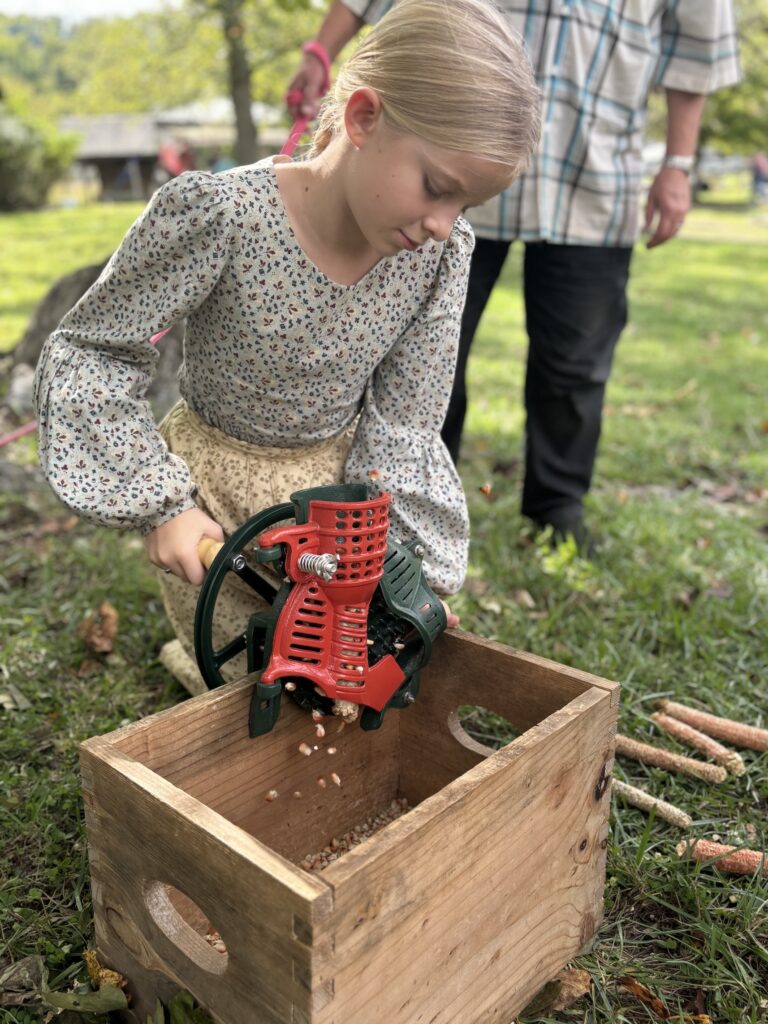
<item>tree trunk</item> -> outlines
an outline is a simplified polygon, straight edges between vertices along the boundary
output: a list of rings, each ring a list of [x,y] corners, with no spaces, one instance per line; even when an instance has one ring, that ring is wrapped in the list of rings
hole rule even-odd
[[[238,164],[254,163],[257,158],[257,140],[256,131],[251,115],[251,69],[244,41],[244,32],[242,20],[242,8],[243,0],[221,0],[220,7],[228,51],[228,64],[230,91],[234,107],[236,128],[235,158]]]
[[[66,314],[97,279],[106,263],[86,267],[65,276],[55,283],[39,303],[24,334],[10,355],[10,382],[9,395],[0,401],[0,421],[6,407],[15,418],[33,418],[31,369],[35,367],[46,339]],[[184,321],[180,321],[157,344],[159,357],[154,378],[146,394],[156,416],[160,420],[179,398],[177,375],[183,355]],[[0,433],[4,432],[3,426],[0,422]]]

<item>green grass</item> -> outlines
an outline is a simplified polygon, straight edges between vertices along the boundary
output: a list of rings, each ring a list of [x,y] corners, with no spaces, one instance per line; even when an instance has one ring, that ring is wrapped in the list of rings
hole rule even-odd
[[[622,682],[621,732],[686,750],[659,735],[649,718],[654,697],[668,695],[767,727],[768,571],[766,567],[768,451],[768,241],[754,230],[759,212],[696,210],[683,238],[654,252],[636,251],[631,286],[631,323],[619,347],[608,393],[608,412],[588,513],[603,543],[592,561],[533,539],[518,512],[525,344],[519,286],[520,254],[514,251],[485,318],[470,367],[471,409],[461,470],[470,500],[473,528],[470,581],[453,603],[468,630]],[[11,681],[30,703],[29,709],[1,711],[0,776],[4,796],[0,808],[0,963],[40,953],[49,967],[51,985],[62,989],[83,975],[79,954],[90,940],[91,914],[75,757],[78,741],[181,700],[184,695],[157,663],[157,651],[170,632],[136,538],[72,524],[45,491],[17,483],[0,495],[0,619],[3,623],[0,691]],[[577,962],[593,979],[592,993],[564,1011],[521,1017],[528,1024],[648,1024],[660,1018],[622,987],[621,979],[631,974],[664,1001],[674,1024],[706,1012],[714,1024],[755,1024],[768,1021],[768,895],[765,880],[729,876],[679,860],[674,849],[681,833],[615,800],[611,821],[605,919],[591,952]],[[691,812],[696,835],[764,849],[768,843],[768,756],[745,752],[748,774],[714,787],[619,759],[616,773]],[[41,268],[53,250],[61,260],[78,222],[63,213],[5,219],[26,246],[30,266]],[[76,631],[86,613],[106,598],[120,610],[121,622],[116,652],[107,658],[88,655]],[[103,242],[89,224],[87,244],[67,268],[106,254],[134,214],[121,207],[98,209]],[[502,738],[506,723],[484,711],[471,715],[474,734]],[[34,445],[28,438],[4,454],[20,463],[34,461]],[[26,1011],[0,1009],[1,1024],[37,1020]],[[701,240],[696,230],[698,218],[715,219],[714,241]],[[108,217],[114,216],[112,240],[106,239]],[[491,501],[479,490],[490,481]]]
[[[125,203],[121,204],[91,204],[84,207],[2,215],[0,221],[0,353],[13,347],[21,337],[34,307],[54,282],[64,275],[87,265],[106,259],[116,247],[122,236],[142,209],[142,204]]]

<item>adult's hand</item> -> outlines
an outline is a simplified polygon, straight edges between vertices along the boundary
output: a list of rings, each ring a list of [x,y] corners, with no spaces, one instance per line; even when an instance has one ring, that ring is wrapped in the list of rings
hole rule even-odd
[[[676,235],[682,226],[691,204],[691,189],[687,174],[675,168],[665,167],[660,170],[653,182],[648,194],[645,212],[645,233],[654,232],[645,245],[650,249],[664,243]]]
[[[153,530],[145,539],[145,547],[149,560],[161,570],[171,572],[182,580],[198,586],[204,580],[205,570],[197,551],[198,544],[205,537],[210,537],[219,542],[223,542],[224,536],[222,529],[216,522],[200,509],[194,508],[185,511]]]
[[[313,119],[318,112],[323,94],[323,86],[325,82],[325,70],[319,58],[309,53],[305,53],[296,75],[289,84],[286,105],[290,116],[294,120],[300,116],[308,116]]]

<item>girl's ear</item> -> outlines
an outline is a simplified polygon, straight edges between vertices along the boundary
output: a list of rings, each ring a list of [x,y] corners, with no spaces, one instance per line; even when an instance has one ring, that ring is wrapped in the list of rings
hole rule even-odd
[[[382,115],[382,104],[379,96],[375,90],[368,88],[361,88],[353,92],[346,104],[344,115],[344,123],[347,136],[354,147],[358,150],[373,133]]]

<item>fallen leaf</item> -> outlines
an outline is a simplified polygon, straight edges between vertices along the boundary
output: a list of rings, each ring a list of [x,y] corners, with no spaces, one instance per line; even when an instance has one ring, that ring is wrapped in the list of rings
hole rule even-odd
[[[711,584],[703,593],[707,596],[711,596],[723,599],[731,597],[733,592],[733,588],[723,577],[718,577],[713,580]]]
[[[7,689],[14,701],[17,709],[21,711],[28,710],[32,707],[31,703],[18,688],[13,683],[9,682],[7,684]]]
[[[649,404],[647,405],[640,404],[626,403],[620,407],[620,412],[625,415],[642,419],[652,417],[661,411],[661,406]]]
[[[103,601],[97,612],[89,614],[80,625],[78,633],[88,647],[96,653],[108,653],[112,651],[114,643],[118,630],[118,612],[108,601]]]
[[[619,979],[619,985],[640,1001],[651,1008],[652,1011],[659,1016],[661,1020],[669,1020],[669,1012],[663,1002],[656,996],[644,985],[631,976],[626,976]]]
[[[83,954],[88,974],[92,984],[97,988],[104,986],[111,986],[124,989],[127,987],[127,979],[118,972],[102,966],[99,961],[96,951],[92,949],[86,949]]]
[[[65,519],[55,518],[44,519],[36,531],[36,535],[40,537],[53,534],[58,534],[71,531],[79,522],[79,518],[75,514]]]
[[[676,1012],[671,1012],[667,1009],[662,1000],[653,994],[649,988],[630,976],[626,976],[619,979],[618,984],[649,1008],[657,1015],[660,1020],[664,1021],[673,1019],[681,1024],[713,1024],[710,1017],[707,1013],[685,1014],[680,1014]]]
[[[728,483],[716,487],[712,493],[712,497],[716,500],[724,503],[734,501],[740,497],[740,489],[737,483]]]
[[[65,1010],[72,1010],[84,1013],[106,1013],[116,1010],[126,1009],[127,1005],[127,996],[119,987],[104,984],[98,991],[80,993],[76,992],[52,992],[48,990],[43,990],[43,999],[48,1005]]]
[[[47,972],[42,957],[37,954],[23,958],[0,971],[0,1006],[22,1006],[39,1004],[42,990],[47,980]]]
[[[492,491],[492,485],[489,481],[480,486],[478,491],[490,502],[495,501],[496,497]]]
[[[672,396],[675,401],[686,397],[698,388],[698,382],[696,378],[692,378],[674,392]]]
[[[534,609],[536,605],[535,601],[529,591],[525,589],[519,589],[513,592],[513,599],[518,606],[527,609]]]
[[[85,658],[76,669],[75,674],[78,678],[85,678],[103,669],[103,665],[91,658]]]
[[[699,536],[695,542],[696,548],[700,550],[704,550],[708,548],[711,544],[711,538],[708,536]]]
[[[555,1011],[566,1009],[577,1000],[590,992],[591,988],[591,976],[587,971],[574,969],[565,969],[543,988],[525,1008],[522,1012],[522,1016],[543,1016]]]
[[[466,578],[463,588],[462,588],[464,592],[472,596],[480,596],[484,594],[488,591],[488,582],[478,577],[472,577],[470,576]]]
[[[693,603],[699,595],[699,592],[697,588],[691,588],[691,589],[678,592],[676,596],[676,602],[687,609],[691,608]]]

